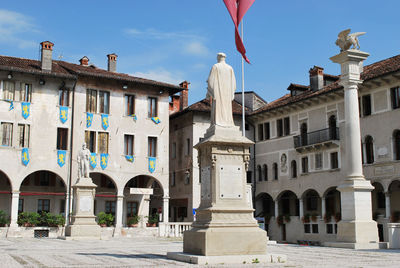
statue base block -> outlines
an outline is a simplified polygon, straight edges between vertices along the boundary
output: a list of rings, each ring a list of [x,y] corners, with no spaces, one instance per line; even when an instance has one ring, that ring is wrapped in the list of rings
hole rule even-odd
[[[70,225],[66,227],[65,232],[66,237],[73,240],[97,239],[100,239],[101,235],[101,228],[100,226],[96,224],[97,225]]]

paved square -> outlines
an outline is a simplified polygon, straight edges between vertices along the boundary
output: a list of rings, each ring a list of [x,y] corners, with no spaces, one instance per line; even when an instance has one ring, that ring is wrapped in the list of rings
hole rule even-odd
[[[96,241],[67,241],[55,239],[8,239],[0,240],[0,267],[75,267],[172,267],[176,266],[185,267],[202,267],[195,265],[178,262],[166,259],[166,252],[171,251],[182,251],[182,241],[169,239],[140,237],[138,238],[124,238]],[[399,267],[400,259],[400,250],[356,250],[277,244],[279,245],[268,245],[269,253],[286,254],[289,262],[281,264],[240,264],[235,267],[276,267],[384,267]],[[228,265],[221,265],[221,267],[228,267]]]

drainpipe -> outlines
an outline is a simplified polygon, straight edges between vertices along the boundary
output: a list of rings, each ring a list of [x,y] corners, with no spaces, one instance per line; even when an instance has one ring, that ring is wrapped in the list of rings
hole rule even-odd
[[[252,188],[253,193],[252,195],[253,207],[255,210],[256,206],[255,199],[256,199],[255,195],[256,191],[256,169],[255,152],[256,140],[256,136],[255,132],[256,132],[255,126],[248,121],[246,122],[252,127],[253,131],[253,138],[254,142],[253,147],[253,173],[252,184]],[[255,214],[255,211],[254,212]]]
[[[71,120],[70,143],[69,158],[68,176],[67,195],[67,207],[65,215],[66,220],[66,224],[69,225],[70,223],[70,216],[72,209],[72,201],[71,197],[72,187],[72,168],[73,142],[74,118],[75,112],[75,108],[74,110],[75,104],[75,88],[77,83],[77,79],[76,78],[72,89],[72,96],[71,115],[72,113]]]

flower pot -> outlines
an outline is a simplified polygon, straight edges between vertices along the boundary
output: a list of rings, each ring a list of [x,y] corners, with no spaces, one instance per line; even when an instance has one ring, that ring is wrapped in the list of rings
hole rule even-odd
[[[101,227],[107,227],[107,225],[105,224],[100,224]]]
[[[138,224],[131,224],[127,227],[138,227]]]
[[[156,223],[146,223],[146,227],[156,227]]]

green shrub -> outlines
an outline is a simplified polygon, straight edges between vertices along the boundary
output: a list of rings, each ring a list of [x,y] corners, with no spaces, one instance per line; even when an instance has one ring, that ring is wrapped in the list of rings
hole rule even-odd
[[[61,226],[65,225],[65,220],[64,216],[60,215],[53,214],[45,212],[43,212],[40,214],[36,212],[21,212],[23,213],[19,213],[17,222],[19,226],[31,227],[36,226],[45,226],[54,227]]]
[[[62,215],[58,214],[59,215],[49,213],[47,212],[42,212],[40,220],[40,226],[47,226],[52,227],[63,226],[65,223],[65,219]]]
[[[101,225],[112,226],[114,222],[114,216],[112,214],[108,214],[104,212],[99,212],[97,216],[97,221],[99,225]]]
[[[151,224],[157,224],[159,221],[159,215],[160,214],[157,213],[153,214],[147,217],[148,219],[148,223]]]
[[[135,215],[131,217],[130,217],[127,222],[127,224],[128,226],[138,224],[140,220],[141,217],[139,215]]]
[[[39,225],[41,222],[41,216],[39,213],[35,212],[23,212],[18,215],[18,219],[17,222],[19,226],[22,226],[31,227]]]
[[[10,222],[8,215],[4,212],[5,211],[0,210],[0,227],[3,226],[5,226],[9,224]]]

